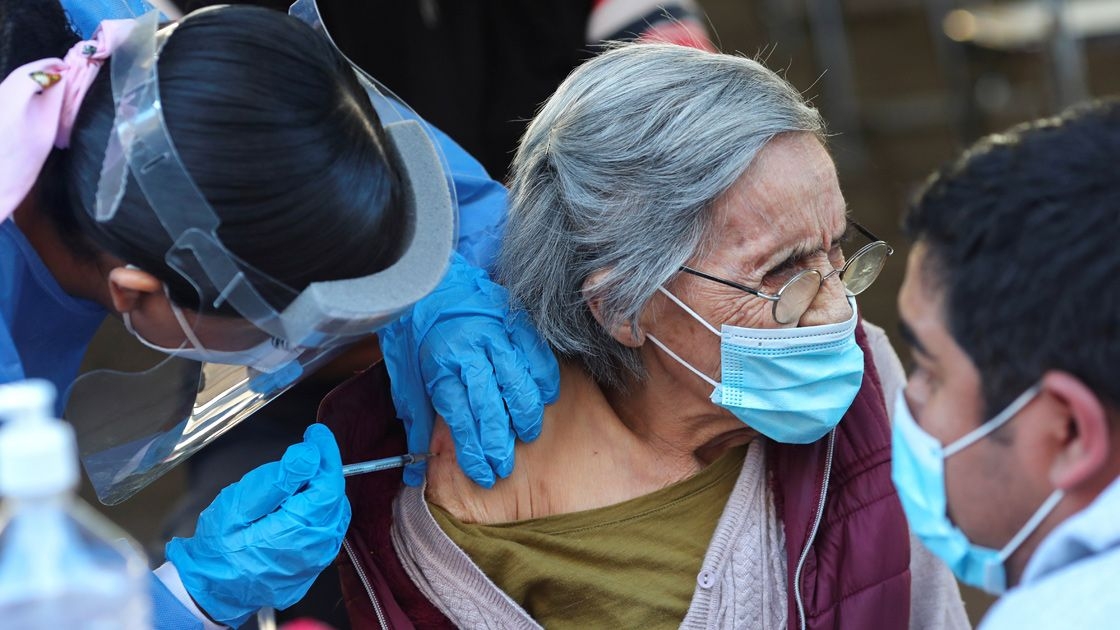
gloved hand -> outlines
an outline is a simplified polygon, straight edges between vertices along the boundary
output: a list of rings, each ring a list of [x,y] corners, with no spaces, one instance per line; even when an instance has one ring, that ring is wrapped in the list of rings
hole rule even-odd
[[[482,487],[492,487],[497,476],[506,477],[512,471],[515,437],[532,442],[540,433],[544,406],[555,401],[559,393],[559,369],[554,355],[521,312],[509,313],[509,292],[489,279],[486,272],[471,265],[455,253],[448,273],[435,291],[415,305],[410,313],[377,333],[392,382],[392,393],[397,412],[405,424],[410,452],[428,452],[434,419],[433,408],[447,421],[455,444],[457,459],[464,472]],[[424,478],[425,462],[406,467],[403,480],[410,485],[419,485]]]
[[[300,600],[322,570],[336,558],[352,514],[346,496],[340,454],[331,431],[319,423],[307,428],[303,442],[290,446],[280,461],[267,463],[247,473],[241,480],[225,488],[200,516],[193,538],[174,538],[166,547],[166,558],[175,565],[184,586],[196,603],[215,621],[238,628],[255,610],[268,605],[282,610]]]

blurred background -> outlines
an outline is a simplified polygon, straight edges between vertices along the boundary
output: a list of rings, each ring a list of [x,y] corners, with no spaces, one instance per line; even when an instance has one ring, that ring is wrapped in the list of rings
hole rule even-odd
[[[693,11],[718,49],[759,58],[783,74],[821,109],[831,128],[833,152],[852,215],[897,249],[877,284],[860,298],[864,316],[896,335],[895,301],[907,252],[898,232],[899,216],[914,188],[933,170],[978,137],[1019,122],[1052,114],[1083,99],[1120,94],[1120,0],[1009,0],[986,2],[935,0],[701,0],[697,4],[639,0],[603,1],[599,5],[637,5],[639,31],[665,19],[659,5],[682,6]],[[496,178],[501,177],[524,121],[572,67],[595,51],[586,45],[592,1],[502,0],[399,0],[389,3],[319,0],[343,50],[483,160]],[[154,561],[161,561],[163,541],[173,532],[188,535],[196,514],[221,488],[257,464],[275,458],[312,421],[321,396],[361,364],[363,356],[300,385],[199,455],[123,504],[103,511],[147,545]],[[347,625],[329,569],[311,597],[288,616],[309,614],[345,629]],[[965,588],[968,613],[976,623],[992,600]],[[114,351],[116,331],[108,329],[90,355]],[[207,2],[179,2],[187,10]],[[280,9],[285,2],[256,1]],[[85,497],[97,501],[87,487]]]

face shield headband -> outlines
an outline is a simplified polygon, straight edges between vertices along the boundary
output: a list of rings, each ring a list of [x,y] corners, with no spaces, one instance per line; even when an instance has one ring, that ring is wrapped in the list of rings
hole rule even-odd
[[[414,222],[398,262],[381,272],[361,278],[315,283],[298,292],[239,259],[218,237],[219,218],[195,184],[177,153],[161,110],[158,74],[159,53],[179,24],[173,24],[156,31],[158,14],[151,12],[140,19],[129,38],[110,60],[116,116],[100,179],[93,217],[102,223],[115,217],[131,173],[173,244],[166,255],[167,263],[195,287],[214,287],[218,297],[203,310],[227,305],[264,333],[293,349],[330,346],[375,331],[432,290],[442,276],[449,256],[456,215],[452,188],[432,186],[431,176],[449,181],[445,162],[431,138],[416,138],[417,131],[401,128],[424,127],[402,101],[386,95],[372,79],[360,72],[356,73],[385,126],[390,158],[402,175],[405,203]],[[274,294],[287,295],[292,300],[281,312],[273,308],[257,288],[267,285]]]
[[[426,125],[405,105],[361,72],[357,74],[385,128],[387,158],[401,178],[399,196],[408,224],[398,259],[381,272],[360,278],[314,283],[296,292],[239,259],[218,237],[219,218],[195,184],[178,155],[162,114],[157,69],[160,49],[173,34],[176,24],[158,30],[158,13],[153,11],[140,18],[126,42],[111,56],[110,67],[116,115],[101,175],[92,218],[105,222],[115,217],[131,174],[173,244],[165,256],[168,265],[205,296],[200,287],[216,288],[218,298],[209,304],[202,301],[198,312],[185,310],[193,345],[213,345],[206,350],[233,352],[258,348],[267,341],[275,350],[264,360],[234,365],[199,362],[180,357],[165,358],[150,369],[98,369],[79,376],[68,392],[66,414],[77,430],[82,461],[101,502],[112,505],[121,502],[236,425],[355,342],[399,316],[435,288],[445,272],[455,242],[457,209],[446,162]],[[270,293],[291,296],[291,302],[279,311],[261,296],[266,285]],[[235,339],[211,335],[210,322],[234,323]],[[213,309],[226,305],[241,317],[214,316]]]

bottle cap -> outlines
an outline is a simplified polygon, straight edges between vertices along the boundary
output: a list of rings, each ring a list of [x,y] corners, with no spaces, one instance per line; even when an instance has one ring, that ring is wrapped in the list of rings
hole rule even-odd
[[[60,493],[76,487],[79,480],[76,439],[72,426],[54,417],[55,387],[49,382],[38,378],[0,386],[0,494],[5,497],[27,498]]]

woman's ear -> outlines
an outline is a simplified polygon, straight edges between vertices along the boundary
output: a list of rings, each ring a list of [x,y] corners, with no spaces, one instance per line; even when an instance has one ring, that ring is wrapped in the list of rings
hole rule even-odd
[[[1103,468],[1107,466],[1110,458],[1110,430],[1108,413],[1095,393],[1081,380],[1067,372],[1053,371],[1047,373],[1042,380],[1042,391],[1058,403],[1061,416],[1054,419],[1054,424],[1057,453],[1051,465],[1050,478],[1055,487],[1070,491],[1088,482],[1093,482]]]
[[[636,331],[629,321],[613,327],[608,326],[602,313],[601,304],[601,299],[597,297],[588,297],[592,291],[603,279],[609,271],[608,269],[601,269],[589,275],[582,285],[582,292],[587,303],[589,309],[599,324],[617,341],[627,347],[637,348],[643,345],[646,337],[640,328]]]
[[[139,308],[144,298],[156,294],[162,295],[162,284],[155,276],[134,267],[114,267],[108,274],[109,291],[113,306],[119,313],[131,312]]]

